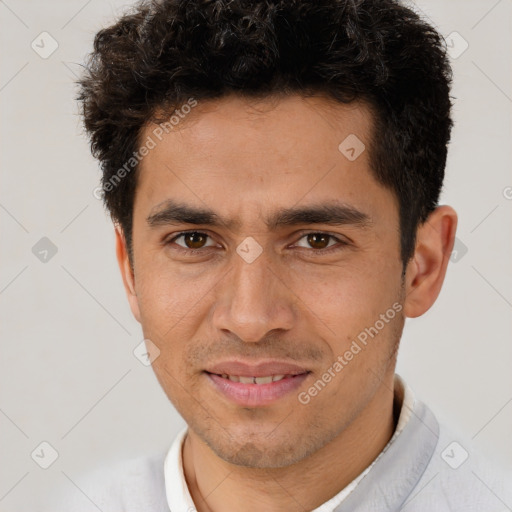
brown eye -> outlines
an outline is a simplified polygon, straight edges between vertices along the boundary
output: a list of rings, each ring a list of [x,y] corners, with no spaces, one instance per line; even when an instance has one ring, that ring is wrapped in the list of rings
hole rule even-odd
[[[294,246],[312,250],[312,254],[316,252],[320,254],[326,253],[332,250],[340,249],[348,244],[344,240],[328,233],[316,232],[304,234],[297,242]]]
[[[207,240],[207,236],[201,233],[194,232],[192,233],[188,233],[184,235],[184,241],[188,248],[193,249],[198,249],[204,246]]]
[[[330,239],[333,238],[329,235],[320,233],[311,233],[307,235],[307,242],[312,248],[317,249],[323,249],[328,247]]]
[[[196,249],[201,249],[204,247],[215,245],[212,240],[209,240],[210,237],[206,234],[201,232],[187,232],[181,234],[173,239],[172,241],[181,247],[185,249],[195,250]]]

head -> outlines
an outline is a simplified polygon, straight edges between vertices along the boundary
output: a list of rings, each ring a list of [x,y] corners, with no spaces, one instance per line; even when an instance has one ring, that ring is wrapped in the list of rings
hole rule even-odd
[[[268,467],[290,464],[310,455],[343,431],[372,400],[383,381],[392,375],[405,317],[421,316],[434,303],[442,285],[456,227],[456,214],[448,207],[438,207],[451,126],[449,93],[450,71],[441,37],[412,11],[391,0],[234,2],[146,1],[96,36],[88,67],[80,82],[84,121],[94,155],[102,162],[104,200],[116,226],[118,259],[130,305],[147,338],[161,351],[152,366],[167,395],[190,426],[212,450],[227,461],[249,466]],[[228,361],[270,364],[293,363],[303,376],[293,392],[267,402],[237,403],[219,392],[214,375]],[[321,391],[303,394],[328,371],[332,377]],[[349,350],[354,356],[337,372],[333,365]]]

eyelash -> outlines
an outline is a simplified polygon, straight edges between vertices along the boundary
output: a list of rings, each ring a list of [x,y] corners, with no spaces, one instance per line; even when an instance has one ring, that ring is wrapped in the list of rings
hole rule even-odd
[[[337,244],[325,249],[312,249],[314,248],[307,249],[302,247],[299,249],[305,249],[311,251],[311,254],[318,255],[330,254],[330,253],[349,245],[349,243],[332,234],[320,231],[310,231],[301,234],[299,240],[311,234],[315,234],[324,235],[329,237],[337,242]],[[194,233],[206,236],[212,238],[207,233],[200,231],[193,230],[181,232],[164,242],[165,245],[170,245],[176,241],[179,238],[188,234],[192,234]],[[177,244],[176,249],[183,253],[190,255],[204,254],[205,250],[212,247],[196,249],[187,249],[178,245]]]

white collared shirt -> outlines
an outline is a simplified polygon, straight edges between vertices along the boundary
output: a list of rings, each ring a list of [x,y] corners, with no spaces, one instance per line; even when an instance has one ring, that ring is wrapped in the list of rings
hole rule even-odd
[[[182,449],[188,428],[186,427],[178,433],[166,456],[164,465],[165,487],[168,505],[171,511],[184,512],[194,512],[196,509],[188,488],[183,471]],[[378,456],[360,475],[333,497],[311,512],[331,512],[356,488],[359,483],[371,470],[377,461],[401,433],[411,416],[415,400],[412,390],[399,375],[395,374],[395,395],[399,400],[403,397],[397,426],[392,437],[384,449]]]

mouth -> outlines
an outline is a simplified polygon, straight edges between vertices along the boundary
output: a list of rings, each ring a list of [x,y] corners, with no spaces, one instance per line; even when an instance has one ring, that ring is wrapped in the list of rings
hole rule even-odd
[[[221,374],[220,377],[227,379],[233,382],[239,382],[243,384],[254,384],[261,385],[279,381],[285,378],[295,377],[297,375],[283,375],[285,374],[277,375],[272,375],[259,377],[253,376],[248,377],[244,376],[236,375]]]
[[[259,407],[271,404],[291,395],[301,385],[311,372],[305,368],[290,364],[271,361],[253,365],[237,361],[220,363],[204,372],[215,391],[230,402],[245,407]]]

